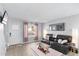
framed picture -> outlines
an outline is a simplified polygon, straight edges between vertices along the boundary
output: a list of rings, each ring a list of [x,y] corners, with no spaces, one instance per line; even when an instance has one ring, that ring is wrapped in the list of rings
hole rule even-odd
[[[58,24],[53,24],[49,25],[49,27],[50,31],[64,31],[65,29],[65,23],[56,23]]]

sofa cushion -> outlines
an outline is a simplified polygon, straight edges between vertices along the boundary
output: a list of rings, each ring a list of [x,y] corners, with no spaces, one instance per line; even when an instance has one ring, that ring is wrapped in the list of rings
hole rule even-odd
[[[65,45],[63,45],[56,42],[53,42],[50,47],[58,51],[64,53],[62,54],[67,54],[70,50],[69,51],[70,47],[71,46]]]
[[[59,43],[64,44],[68,42],[69,41],[65,40],[63,40]]]
[[[58,43],[60,43],[61,45],[62,39],[58,39]]]

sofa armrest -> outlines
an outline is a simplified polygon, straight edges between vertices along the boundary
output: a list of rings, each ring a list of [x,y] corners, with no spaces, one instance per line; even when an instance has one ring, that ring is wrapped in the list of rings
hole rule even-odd
[[[56,42],[55,42],[51,44],[51,48],[52,48],[64,54],[66,54],[70,51],[69,48],[71,48],[67,45],[63,45]]]

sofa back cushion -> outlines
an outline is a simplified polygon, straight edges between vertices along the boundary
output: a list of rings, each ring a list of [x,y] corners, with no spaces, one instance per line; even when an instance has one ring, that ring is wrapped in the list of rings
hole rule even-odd
[[[62,39],[61,44],[64,44],[68,42],[67,40],[63,40]]]
[[[58,39],[67,40],[68,43],[72,42],[72,37],[67,35],[57,35],[57,41]]]

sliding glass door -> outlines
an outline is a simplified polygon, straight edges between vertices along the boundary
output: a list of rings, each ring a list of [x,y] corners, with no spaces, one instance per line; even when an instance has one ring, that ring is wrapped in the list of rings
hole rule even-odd
[[[34,42],[38,40],[38,24],[34,23],[24,23],[24,42]]]

